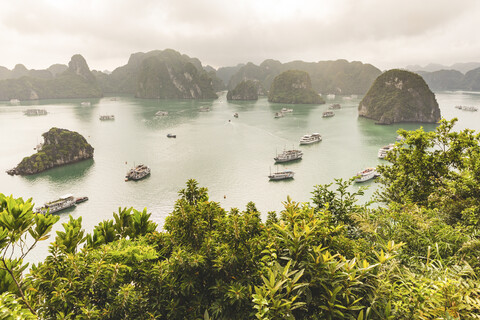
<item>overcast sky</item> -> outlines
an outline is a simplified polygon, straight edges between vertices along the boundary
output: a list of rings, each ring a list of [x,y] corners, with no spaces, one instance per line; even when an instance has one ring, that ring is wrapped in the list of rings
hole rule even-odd
[[[18,62],[30,69],[43,69],[55,63],[67,64],[72,55],[79,53],[84,56],[91,69],[112,70],[127,63],[130,53],[170,48],[201,60],[204,65],[210,65],[216,68],[250,62],[258,64],[267,59],[275,59],[284,62],[295,60],[314,61],[344,59],[370,63],[382,69],[386,69],[414,64],[424,65],[431,62],[449,65],[458,62],[480,61],[480,0],[295,0],[291,1],[273,0],[30,0],[0,0],[0,65],[12,69]]]

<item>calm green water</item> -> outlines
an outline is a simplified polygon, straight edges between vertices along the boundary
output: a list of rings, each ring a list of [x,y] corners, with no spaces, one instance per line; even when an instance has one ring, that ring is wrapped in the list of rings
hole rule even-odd
[[[153,220],[161,226],[165,218],[172,210],[178,192],[189,178],[194,178],[203,186],[208,187],[211,200],[218,201],[225,208],[237,207],[243,209],[248,201],[253,201],[265,217],[269,210],[281,210],[287,195],[300,202],[309,201],[314,185],[332,182],[334,178],[348,178],[365,167],[378,165],[382,160],[377,159],[377,151],[382,146],[395,141],[397,128],[416,129],[418,124],[406,124],[387,126],[374,125],[373,121],[356,117],[359,99],[334,98],[325,105],[313,106],[301,105],[293,106],[294,112],[280,119],[274,119],[274,113],[286,105],[268,103],[265,97],[256,102],[228,103],[223,93],[219,99],[211,101],[190,101],[140,100],[129,97],[105,98],[91,101],[91,107],[80,106],[81,100],[52,100],[14,106],[7,102],[0,103],[0,135],[2,150],[0,161],[0,192],[26,198],[33,197],[35,204],[40,205],[67,193],[89,197],[89,201],[61,213],[54,230],[59,230],[70,214],[74,217],[83,216],[83,227],[89,232],[102,220],[112,218],[112,213],[120,207],[148,208]],[[33,176],[10,176],[3,172],[13,167],[24,157],[32,154],[37,143],[42,142],[41,134],[54,126],[80,132],[95,149],[95,159],[55,169]],[[458,129],[469,128],[480,130],[480,113],[455,110],[454,105],[480,105],[480,95],[476,93],[438,93],[437,98],[445,118],[459,117]],[[269,182],[267,176],[270,170],[275,171],[273,156],[285,148],[298,147],[298,142],[302,135],[314,132],[322,133],[323,142],[301,147],[304,152],[303,160],[290,164],[278,166],[279,171],[286,168],[296,171],[295,180]],[[129,168],[140,163],[148,164],[152,170],[151,176],[138,182],[124,182],[124,175]],[[331,103],[340,103],[342,107],[333,118],[322,118],[322,113]],[[45,116],[24,116],[23,109],[44,107],[49,113]],[[37,248],[32,254],[32,261],[43,259],[47,249],[46,244]],[[115,121],[99,121],[101,114],[115,114]],[[155,118],[154,114],[160,110],[169,111],[168,116]],[[211,112],[199,112],[200,107],[211,107]],[[176,133],[177,139],[166,138],[167,133]],[[435,126],[425,125],[425,130],[432,130]],[[370,182],[370,195],[376,185]],[[239,119],[233,117],[234,111],[239,113]]]

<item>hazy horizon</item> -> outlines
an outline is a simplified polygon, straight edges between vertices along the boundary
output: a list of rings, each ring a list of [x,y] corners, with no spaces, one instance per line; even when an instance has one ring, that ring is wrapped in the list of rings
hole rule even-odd
[[[393,2],[380,0],[254,1],[249,0],[236,3],[214,0],[182,1],[132,0],[89,0],[80,2],[72,0],[29,0],[17,2],[0,1],[0,38],[2,45],[0,65],[12,70],[16,64],[23,64],[29,69],[45,69],[56,63],[67,64],[73,54],[82,54],[91,69],[111,71],[126,64],[132,53],[171,48],[216,68],[251,62],[257,65],[267,59],[274,59],[284,63],[296,60],[312,62],[343,59],[371,64],[382,70],[417,65],[424,66],[430,63],[447,65],[480,61],[480,38],[475,32],[480,11],[480,2],[474,0],[442,1],[434,0]]]

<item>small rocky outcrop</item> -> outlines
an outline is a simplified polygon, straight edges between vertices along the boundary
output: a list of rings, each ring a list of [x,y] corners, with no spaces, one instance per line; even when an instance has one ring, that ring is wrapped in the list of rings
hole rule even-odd
[[[430,89],[422,77],[417,74],[403,70],[394,69],[386,72],[381,75],[376,79],[367,93],[360,103],[358,109],[359,116],[377,120],[377,124],[390,124],[404,122],[437,123],[441,118],[440,110],[434,94]]]
[[[324,104],[325,102],[322,97],[313,90],[309,74],[307,72],[298,70],[288,70],[275,77],[272,83],[268,97],[269,102],[287,103],[294,104]]]
[[[227,100],[258,100],[258,81],[256,82],[252,80],[246,80],[241,82],[233,89],[228,91],[227,96]]]
[[[76,132],[54,127],[43,134],[44,142],[36,153],[29,157],[25,157],[15,168],[6,172],[11,175],[32,175],[49,169],[68,164],[92,158],[94,153],[94,149],[86,140],[83,136]]]

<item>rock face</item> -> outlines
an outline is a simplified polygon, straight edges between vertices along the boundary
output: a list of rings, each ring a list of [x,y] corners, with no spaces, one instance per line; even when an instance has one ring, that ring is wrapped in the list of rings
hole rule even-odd
[[[370,118],[378,121],[377,124],[389,124],[403,122],[412,122],[435,123],[439,121],[441,117],[439,107],[434,94],[420,75],[404,70],[393,69],[384,73],[377,78],[365,96],[359,104],[358,111],[359,116]]]
[[[40,150],[36,153],[29,157],[26,157],[13,169],[6,172],[12,175],[29,175],[38,173],[52,168],[88,159],[93,158],[94,149],[86,140],[83,136],[76,132],[71,131],[54,127],[42,135],[44,139],[44,143]]]
[[[101,85],[105,92],[125,93],[132,94],[139,98],[182,99],[208,99],[217,98],[213,87],[214,82],[208,72],[204,70],[201,63],[198,59],[189,57],[171,49],[150,51],[146,53],[136,53],[131,55],[127,64],[114,70],[110,75],[102,75]],[[96,78],[100,80],[98,72]]]
[[[307,72],[298,70],[290,70],[282,73],[273,80],[268,97],[269,102],[287,103],[296,104],[321,104],[325,103],[322,97],[317,94],[312,88],[310,77]]]
[[[243,81],[236,86],[233,90],[229,90],[227,94],[227,100],[258,100],[258,90],[257,88],[258,86],[256,82],[251,80],[245,80],[247,81]]]
[[[0,100],[7,100],[14,99],[25,100],[48,99],[77,98],[98,98],[103,96],[102,91],[98,85],[95,76],[91,73],[85,60],[81,55],[74,55],[71,60],[67,69],[60,73],[54,74],[49,70],[28,70],[22,65],[17,65],[8,76],[11,77],[0,81]],[[59,71],[62,68],[54,67],[55,71]]]

